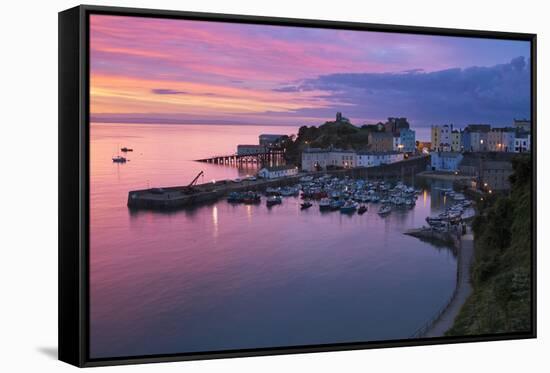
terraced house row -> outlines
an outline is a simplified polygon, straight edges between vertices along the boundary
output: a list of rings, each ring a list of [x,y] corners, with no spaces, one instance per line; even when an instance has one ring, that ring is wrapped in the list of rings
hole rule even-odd
[[[431,126],[431,152],[503,152],[522,153],[531,151],[531,121],[523,119],[514,119],[513,125],[505,127],[492,127],[488,124],[471,124],[462,129],[458,129],[451,125]]]

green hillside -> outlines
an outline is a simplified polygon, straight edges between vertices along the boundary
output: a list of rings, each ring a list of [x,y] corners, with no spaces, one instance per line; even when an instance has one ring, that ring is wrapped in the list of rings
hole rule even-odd
[[[496,196],[485,200],[480,209],[480,213],[473,223],[476,253],[472,270],[472,278],[473,292],[462,308],[453,326],[446,334],[450,336],[524,332],[529,331],[531,327],[531,214],[532,210],[531,199],[531,183],[532,171],[530,158],[522,157],[513,161],[514,173],[511,178],[512,190],[510,196]]]

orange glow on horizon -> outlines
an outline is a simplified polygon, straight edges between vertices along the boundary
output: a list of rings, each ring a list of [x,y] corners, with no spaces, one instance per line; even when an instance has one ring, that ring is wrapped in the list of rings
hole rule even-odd
[[[258,90],[202,83],[133,78],[129,77],[103,74],[91,74],[91,113],[155,113],[181,113],[202,114],[215,112],[224,113],[261,113],[267,111],[287,112],[305,107],[318,108],[329,107],[329,102],[321,97],[321,92],[317,91],[305,92],[274,92],[270,90]],[[154,93],[154,89],[168,89],[175,93],[169,94],[162,94]]]

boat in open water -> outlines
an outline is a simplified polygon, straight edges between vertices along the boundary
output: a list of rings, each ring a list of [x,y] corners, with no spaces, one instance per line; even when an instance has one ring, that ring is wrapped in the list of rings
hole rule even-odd
[[[119,155],[112,157],[112,161],[115,163],[126,163],[127,161],[128,160],[124,157]]]

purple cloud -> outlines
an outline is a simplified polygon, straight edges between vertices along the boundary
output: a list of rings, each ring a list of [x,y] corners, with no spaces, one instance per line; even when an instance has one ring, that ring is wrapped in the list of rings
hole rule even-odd
[[[507,63],[486,67],[455,68],[431,72],[415,70],[399,73],[339,73],[322,75],[314,79],[307,79],[293,86],[288,84],[278,89],[286,92],[291,90],[302,91],[316,90],[325,92],[334,104],[326,112],[343,111],[351,118],[385,118],[390,115],[406,116],[414,120],[416,125],[428,125],[442,122],[463,125],[473,122],[484,122],[496,124],[509,124],[514,117],[530,117],[530,65],[528,60],[520,56]],[[296,115],[309,115],[314,114],[308,109],[296,110]]]
[[[163,88],[160,88],[156,89],[151,89],[152,93],[160,95],[184,95],[189,94],[189,92]]]

